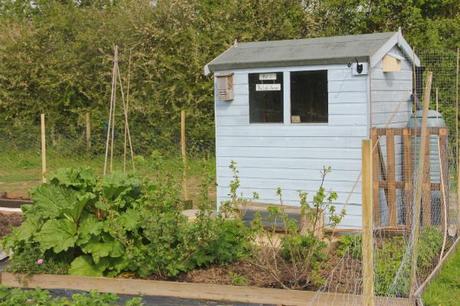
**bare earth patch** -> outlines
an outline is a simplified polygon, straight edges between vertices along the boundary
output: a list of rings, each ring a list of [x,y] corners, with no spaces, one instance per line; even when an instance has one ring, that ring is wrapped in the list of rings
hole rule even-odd
[[[0,238],[2,238],[7,235],[12,231],[14,227],[17,227],[22,223],[23,219],[21,214],[17,213],[6,213],[0,212]]]

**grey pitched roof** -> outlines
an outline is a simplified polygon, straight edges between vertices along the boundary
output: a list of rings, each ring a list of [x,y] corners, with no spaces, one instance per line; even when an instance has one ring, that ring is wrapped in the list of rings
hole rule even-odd
[[[271,67],[278,67],[319,64],[329,64],[348,63],[356,58],[361,61],[367,61],[383,47],[391,41],[391,47],[403,40],[402,36],[400,32],[388,32],[384,33],[379,33],[304,39],[238,43],[225,51],[205,66],[205,72],[212,72],[226,70],[246,68]],[[407,42],[403,41],[402,45],[409,48]]]

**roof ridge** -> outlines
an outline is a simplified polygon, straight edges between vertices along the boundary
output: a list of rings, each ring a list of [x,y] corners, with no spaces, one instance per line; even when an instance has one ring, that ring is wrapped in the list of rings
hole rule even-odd
[[[268,43],[274,44],[273,43],[291,42],[295,43],[296,42],[301,42],[317,40],[333,40],[341,38],[358,38],[369,37],[369,39],[366,39],[367,41],[372,40],[380,40],[386,37],[382,37],[385,33],[390,37],[399,32],[379,32],[360,34],[353,35],[353,34],[346,35],[328,36],[313,37],[309,38],[290,39],[270,40],[266,40],[246,42],[238,41],[238,48],[247,45],[254,45]],[[378,34],[380,37],[376,37]]]

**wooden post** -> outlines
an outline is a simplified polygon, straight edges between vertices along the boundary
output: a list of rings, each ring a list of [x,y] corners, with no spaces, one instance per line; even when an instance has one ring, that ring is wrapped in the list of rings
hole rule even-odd
[[[182,183],[183,195],[184,200],[187,201],[188,199],[187,175],[187,165],[186,144],[186,133],[185,135],[186,127],[185,128],[186,120],[186,115],[184,110],[182,110],[181,113],[181,134],[180,136],[181,152],[183,164],[183,179]]]
[[[362,224],[363,228],[362,241],[362,248],[363,260],[362,264],[363,276],[363,305],[368,306],[374,306],[374,296],[373,249],[373,219],[372,174],[372,148],[371,141],[366,139],[362,141]]]
[[[422,120],[421,129],[421,140],[420,153],[417,174],[417,180],[415,188],[415,198],[413,218],[412,243],[411,271],[410,278],[410,297],[414,297],[417,287],[417,270],[418,244],[420,225],[420,218],[422,194],[423,173],[425,160],[425,153],[427,146],[428,137],[427,120],[430,99],[432,79],[432,72],[427,72],[427,77],[424,91]]]
[[[459,108],[460,108],[459,101],[459,77],[460,55],[460,49],[458,47],[457,52],[456,75],[456,138],[457,170],[457,204],[457,232],[460,227],[460,162],[459,141],[460,143],[459,126],[460,117]]]
[[[439,152],[440,175],[441,203],[441,224],[443,228],[444,237],[443,238],[443,242],[440,254],[440,261],[442,260],[447,241],[448,221],[448,210],[449,206],[448,201],[449,194],[448,185],[448,165],[447,144],[447,140],[448,132],[447,128],[439,128],[438,152]]]
[[[378,142],[378,136],[377,129],[373,128],[371,132],[372,140],[372,155],[373,159],[372,162],[372,166],[373,176],[372,174],[373,182],[373,197],[374,221],[378,227],[381,222],[381,218],[380,203],[379,192],[380,166],[380,162]]]
[[[442,185],[444,185],[444,190],[446,203],[445,207],[448,208],[449,206],[449,186],[448,182],[449,176],[448,153],[447,154],[448,142],[448,129],[446,128],[440,128],[439,131],[440,160],[441,160],[440,165],[441,168],[443,172],[442,174],[442,178],[443,182],[441,182],[441,188],[443,187]]]
[[[412,213],[411,212],[413,196],[412,189],[413,188],[412,183],[412,162],[411,133],[411,129],[405,128],[403,131],[403,164],[404,186],[404,191],[405,213],[405,219],[404,223],[407,229],[410,229]]]
[[[387,197],[388,204],[389,222],[390,226],[396,226],[397,222],[396,196],[396,179],[395,150],[394,131],[391,129],[387,129],[386,132],[387,159],[387,177],[388,199]]]
[[[430,226],[432,222],[432,202],[431,180],[430,173],[430,148],[431,136],[428,131],[427,135],[421,137],[426,137],[426,140],[424,154],[425,161],[423,165],[423,178],[422,199],[422,218],[424,226]]]
[[[90,116],[90,112],[87,112],[85,115],[86,133],[86,143],[87,151],[89,152],[91,148],[91,127]]]
[[[46,174],[47,170],[46,159],[46,138],[45,119],[45,114],[42,113],[40,117],[41,119],[41,149],[42,169],[42,182],[45,183],[46,183]]]

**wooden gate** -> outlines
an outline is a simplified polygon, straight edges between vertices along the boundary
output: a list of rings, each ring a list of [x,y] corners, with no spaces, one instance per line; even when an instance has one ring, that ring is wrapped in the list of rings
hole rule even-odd
[[[415,171],[414,166],[413,143],[417,136],[417,144],[420,145],[421,129],[403,128],[373,128],[371,133],[373,146],[373,188],[374,218],[377,226],[382,226],[382,205],[387,205],[388,215],[388,222],[387,226],[394,227],[401,225],[410,226],[414,187],[413,184]],[[444,198],[441,194],[441,199],[445,198],[448,202],[448,167],[447,144],[448,131],[447,128],[428,128],[428,138],[425,159],[425,165],[423,170],[422,193],[422,221],[424,225],[432,225],[432,191],[441,191],[441,185],[444,185]],[[433,134],[439,137],[440,171],[443,177],[439,179],[443,184],[431,181],[430,164],[430,138]],[[401,204],[405,207],[399,210],[405,212],[398,223],[397,190],[399,190],[402,197]],[[386,154],[382,153],[381,137],[385,137]],[[380,201],[380,191],[383,189],[386,201]],[[443,215],[444,203],[441,203],[441,216]],[[415,161],[420,157],[416,156]],[[400,159],[397,158],[399,153]]]

